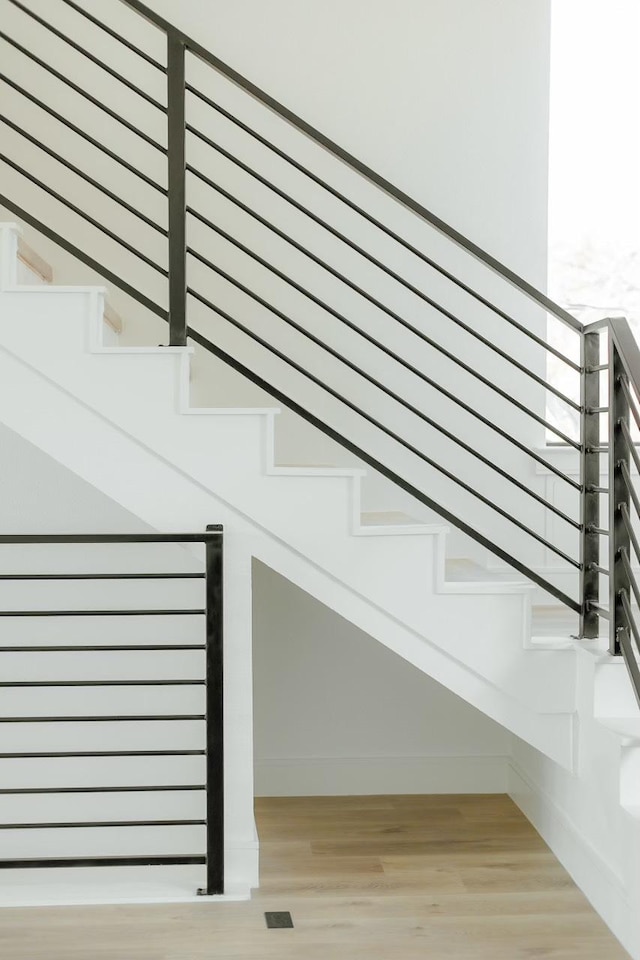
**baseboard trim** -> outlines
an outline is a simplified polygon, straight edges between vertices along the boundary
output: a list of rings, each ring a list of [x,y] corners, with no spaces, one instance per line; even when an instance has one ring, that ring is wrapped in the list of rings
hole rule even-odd
[[[630,903],[623,879],[614,868],[594,847],[591,843],[574,825],[568,813],[559,806],[541,785],[537,783],[513,759],[508,763],[509,796],[532,824],[617,938],[636,960],[640,960],[640,937],[637,920],[637,906]]]
[[[150,903],[211,903],[215,901],[240,901],[250,899],[252,888],[258,887],[259,846],[257,838],[249,841],[232,841],[225,844],[225,894],[211,897],[198,896],[196,891],[206,883],[206,875],[204,866],[161,866],[33,869],[9,871],[0,887],[0,913],[2,908]]]
[[[509,780],[509,758],[505,756],[452,756],[442,757],[290,758],[268,758],[255,760],[255,791],[257,796],[309,796],[395,794],[484,793],[507,793]]]

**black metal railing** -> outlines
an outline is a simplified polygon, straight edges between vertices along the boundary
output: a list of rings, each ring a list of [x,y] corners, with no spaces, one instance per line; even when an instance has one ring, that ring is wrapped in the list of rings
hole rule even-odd
[[[151,24],[148,49],[108,23],[109,7],[97,18],[75,0],[56,0],[41,17],[23,0],[1,0],[16,16],[4,19],[0,37],[7,53],[0,76],[4,89],[59,133],[53,146],[3,109],[0,120],[18,139],[0,158],[25,189],[1,192],[0,204],[168,324],[171,345],[193,341],[578,614],[581,637],[595,638],[608,605],[600,603],[600,497],[602,493],[600,426],[600,328],[586,327],[547,296],[252,83],[138,0],[120,0],[122,8]],[[49,63],[48,42],[52,39],[121,86],[135,104],[135,121],[108,103],[99,86],[88,90]],[[92,192],[83,206],[47,176],[29,170],[21,142],[30,145],[34,165],[39,150]],[[78,97],[80,120],[35,92],[19,74],[22,63]],[[86,28],[118,45],[137,62],[134,81],[81,41]],[[561,469],[542,449],[545,431],[580,455],[579,478]],[[80,149],[108,164],[115,181],[107,183],[64,154],[69,135]],[[562,363],[581,386],[570,396],[543,374],[547,355]],[[131,235],[88,208],[98,196],[146,233]],[[580,419],[579,436],[549,420],[543,401],[548,395]],[[546,317],[572,331],[577,351],[569,356],[546,341]],[[624,584],[632,561],[626,540],[616,555],[611,584]],[[387,203],[426,232],[422,241],[383,214]],[[532,482],[532,464],[562,486],[557,499]],[[574,592],[546,572],[548,558],[577,583]],[[102,121],[128,138],[122,149],[100,132]],[[224,84],[245,99],[245,113],[224,101]],[[624,427],[614,427],[612,445],[632,451]],[[35,197],[54,204],[55,214],[34,216]],[[628,486],[629,463],[611,472],[611,482]],[[351,196],[338,168],[367,188]],[[84,232],[90,227],[100,254],[88,254]],[[448,243],[457,256],[442,256],[431,235]],[[291,137],[318,150],[317,162],[305,149],[297,153]],[[25,25],[41,31],[42,54]],[[53,21],[62,9],[67,13],[64,30]],[[625,611],[620,598],[612,636]],[[17,39],[21,21],[30,41]],[[632,492],[621,504],[636,505]],[[467,272],[458,255],[474,266]]]
[[[610,652],[615,655],[623,654],[638,700],[640,704],[640,635],[638,615],[638,603],[640,596],[637,565],[640,560],[640,544],[634,528],[640,518],[640,499],[632,479],[632,468],[637,472],[640,462],[637,445],[632,436],[632,418],[635,428],[640,427],[640,349],[625,318],[614,318],[599,326],[593,336],[608,336],[608,415],[609,431],[608,454],[608,483],[607,487],[609,522],[608,533],[602,532],[609,540],[609,603],[608,607]]]
[[[212,524],[205,533],[61,535],[0,535],[0,545],[113,544],[204,544],[204,571],[114,572],[77,571],[0,574],[0,581],[78,581],[204,580],[204,603],[198,607],[121,607],[57,609],[3,609],[0,614],[4,621],[0,660],[4,667],[18,654],[41,659],[43,655],[87,653],[97,656],[91,679],[33,679],[34,671],[29,669],[26,677],[17,680],[15,662],[10,671],[3,669],[0,689],[43,690],[79,691],[103,688],[113,689],[113,698],[90,714],[80,714],[61,701],[62,713],[37,712],[34,716],[5,704],[0,720],[0,728],[25,724],[52,725],[59,730],[61,724],[92,725],[91,742],[78,744],[78,733],[61,749],[24,750],[18,734],[15,751],[11,749],[12,729],[5,733],[0,758],[1,779],[0,796],[20,796],[90,794],[95,799],[107,794],[153,794],[158,796],[185,791],[188,797],[197,792],[205,793],[205,815],[198,819],[192,817],[107,819],[95,816],[90,820],[35,821],[28,818],[0,823],[0,830],[79,830],[90,828],[105,832],[104,849],[109,852],[109,831],[115,828],[164,828],[204,826],[206,833],[205,849],[199,854],[160,853],[114,856],[110,853],[88,856],[0,858],[0,870],[75,867],[205,865],[206,881],[200,893],[208,895],[224,893],[224,762],[223,739],[223,527]],[[123,637],[122,617],[201,617],[203,638],[198,642],[98,642],[77,644],[53,642],[13,642],[8,621],[17,618],[100,618],[113,623],[117,638]],[[203,757],[205,764],[204,783],[182,782],[175,775],[165,783],[102,782],[99,768],[93,771],[94,783],[67,782],[54,771],[52,785],[51,762],[90,758],[100,762],[129,757],[152,758]],[[102,734],[112,723],[123,724],[132,738],[148,724],[203,724],[205,733],[192,747],[169,750],[161,739],[156,748],[132,749],[127,744],[105,751]],[[204,712],[171,712],[171,707],[150,714],[135,711],[123,714],[119,705],[123,687],[141,692],[159,686],[168,691],[184,687],[204,689]],[[202,675],[181,679],[173,677],[149,678],[127,676],[127,654],[145,655],[151,673],[156,655],[170,651],[202,651],[203,665]],[[122,655],[123,675],[109,680],[101,676],[101,657],[110,653]],[[31,761],[29,786],[11,782],[14,768],[5,764],[26,759]]]

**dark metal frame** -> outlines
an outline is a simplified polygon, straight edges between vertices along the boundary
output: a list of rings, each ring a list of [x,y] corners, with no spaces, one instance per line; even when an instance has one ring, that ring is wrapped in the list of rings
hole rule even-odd
[[[0,753],[0,759],[28,758],[192,756],[206,756],[206,784],[89,787],[0,788],[0,795],[127,792],[206,791],[206,817],[202,820],[150,820],[44,823],[0,823],[0,830],[93,827],[100,828],[152,826],[206,825],[206,850],[204,855],[62,858],[0,859],[0,869],[198,864],[206,865],[206,886],[197,892],[206,895],[224,894],[224,710],[223,677],[223,533],[221,525],[211,525],[202,533],[69,535],[0,535],[0,544],[203,543],[205,548],[205,573],[49,574],[10,574],[2,578],[14,580],[103,579],[182,578],[205,579],[205,605],[204,609],[118,610],[95,610],[5,611],[0,615],[14,617],[120,616],[137,615],[197,614],[205,617],[205,642],[201,644],[142,645],[138,644],[117,645],[93,644],[78,646],[1,646],[0,654],[14,652],[28,653],[113,650],[120,651],[205,650],[205,675],[201,678],[178,680],[142,680],[20,681],[0,682],[0,688],[163,686],[200,685],[205,686],[206,714],[112,715],[34,717],[24,716],[0,716],[0,724],[9,723],[177,721],[200,720],[206,723],[206,749],[87,751],[41,751]]]

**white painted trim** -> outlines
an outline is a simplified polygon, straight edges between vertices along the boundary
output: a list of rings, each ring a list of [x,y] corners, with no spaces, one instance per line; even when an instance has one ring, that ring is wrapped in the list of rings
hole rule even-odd
[[[410,756],[406,757],[307,758],[303,757],[256,759],[255,764],[255,796],[312,796],[392,794],[485,793],[505,793],[508,787],[509,758],[505,756]]]
[[[225,846],[225,893],[219,896],[205,897],[197,895],[197,889],[205,883],[205,866],[168,866],[28,869],[11,871],[11,883],[0,885],[0,908],[29,907],[145,903],[175,903],[180,902],[210,904],[215,901],[245,901],[251,898],[251,889],[259,885],[259,843],[254,827],[254,837],[250,840],[226,841]]]
[[[637,917],[637,905],[629,901],[624,880],[616,870],[575,826],[567,812],[562,809],[542,786],[534,781],[512,757],[508,765],[509,796],[534,826],[602,918],[634,958],[640,958],[640,930]]]

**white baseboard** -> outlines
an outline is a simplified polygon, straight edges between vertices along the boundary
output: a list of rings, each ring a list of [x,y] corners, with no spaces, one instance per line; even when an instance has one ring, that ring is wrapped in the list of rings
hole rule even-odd
[[[529,776],[514,760],[509,765],[509,795],[530,821],[605,922],[635,960],[640,960],[640,930],[638,922],[638,905],[631,903],[624,882],[615,869],[593,846],[588,839],[574,826],[569,813],[561,808],[546,791]]]
[[[0,910],[5,907],[93,905],[136,903],[210,903],[214,901],[237,901],[250,899],[251,889],[258,886],[258,838],[247,842],[238,841],[225,844],[225,895],[209,897],[198,896],[196,891],[207,883],[205,866],[174,866],[20,869],[6,871],[5,882],[0,883]]]
[[[428,756],[424,757],[312,758],[258,759],[255,763],[255,792],[257,796],[310,796],[392,794],[490,793],[505,793],[508,789],[508,774],[509,758],[502,756],[462,756],[440,757]]]

